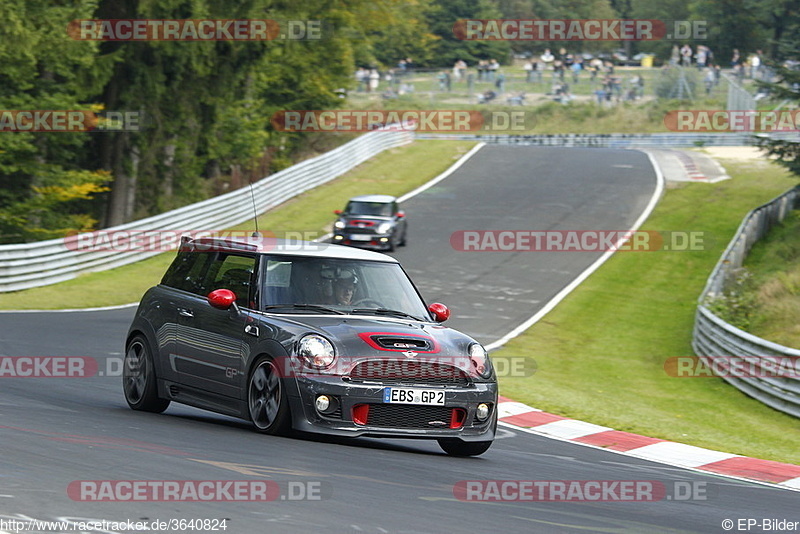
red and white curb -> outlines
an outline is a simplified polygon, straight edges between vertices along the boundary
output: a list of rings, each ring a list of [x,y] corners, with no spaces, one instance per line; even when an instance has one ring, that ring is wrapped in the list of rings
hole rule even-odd
[[[548,413],[501,396],[498,403],[498,413],[500,422],[548,437],[603,449],[665,464],[737,478],[772,483],[784,488],[800,491],[800,466],[772,461],[757,459],[639,435]]]

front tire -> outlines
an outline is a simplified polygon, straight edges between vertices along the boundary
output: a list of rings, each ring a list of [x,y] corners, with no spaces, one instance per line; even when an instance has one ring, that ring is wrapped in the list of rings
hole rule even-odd
[[[127,403],[133,410],[160,413],[164,411],[170,404],[170,400],[159,398],[157,392],[157,380],[152,356],[148,347],[147,340],[141,335],[136,335],[128,344],[123,364],[123,389]]]
[[[288,435],[291,430],[291,419],[287,393],[280,375],[279,369],[272,359],[263,358],[255,364],[248,380],[248,410],[251,421],[258,432],[273,435]]]
[[[480,455],[487,451],[491,446],[494,441],[467,442],[457,439],[439,439],[438,442],[441,448],[449,455],[459,457],[475,456]]]

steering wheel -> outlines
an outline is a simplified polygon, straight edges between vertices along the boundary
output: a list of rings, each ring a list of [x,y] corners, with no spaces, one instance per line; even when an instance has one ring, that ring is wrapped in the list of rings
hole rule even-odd
[[[382,304],[372,299],[368,298],[363,298],[359,300],[350,304],[355,307],[368,306],[366,307],[383,308]]]

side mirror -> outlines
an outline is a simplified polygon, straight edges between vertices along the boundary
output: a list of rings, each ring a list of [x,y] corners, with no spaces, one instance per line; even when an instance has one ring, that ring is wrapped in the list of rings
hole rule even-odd
[[[445,321],[449,318],[450,314],[450,310],[444,304],[438,303],[433,303],[427,308],[431,313],[436,321],[440,323]]]
[[[237,297],[233,291],[226,289],[217,289],[208,294],[207,299],[208,302],[212,307],[223,310],[229,310],[234,304]]]
[[[400,218],[404,218],[405,216],[405,212],[401,210],[397,212],[397,217]]]
[[[343,214],[342,213],[342,210],[336,209],[338,210],[334,210],[334,214],[339,215]]]

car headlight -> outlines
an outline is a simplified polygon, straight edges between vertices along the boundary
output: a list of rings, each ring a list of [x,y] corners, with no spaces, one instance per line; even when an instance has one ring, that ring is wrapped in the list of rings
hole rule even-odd
[[[469,348],[470,359],[477,374],[483,378],[490,378],[492,374],[492,366],[487,352],[481,344],[473,343]]]
[[[325,338],[316,334],[309,334],[300,339],[297,346],[297,355],[307,367],[318,369],[323,369],[331,366],[335,359],[335,353],[333,345]]]
[[[337,229],[341,229],[345,228],[345,224],[344,221],[338,220],[336,221],[335,221],[333,226]]]
[[[386,222],[380,224],[377,229],[377,233],[382,234],[390,233],[389,232],[392,227],[392,223],[388,222]]]

